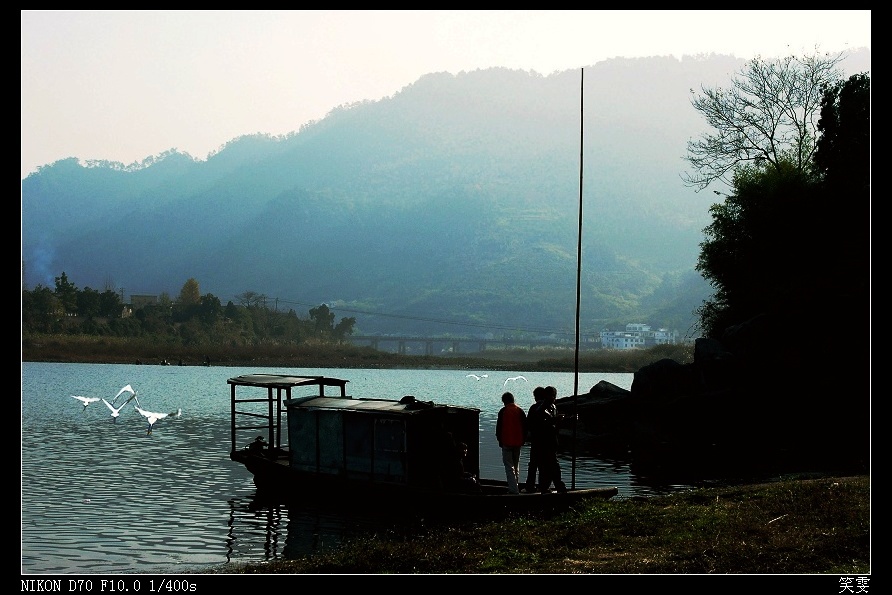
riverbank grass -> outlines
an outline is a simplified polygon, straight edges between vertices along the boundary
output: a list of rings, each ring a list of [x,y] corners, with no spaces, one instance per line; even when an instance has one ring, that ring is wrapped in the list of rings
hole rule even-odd
[[[215,569],[212,573],[261,574],[293,573],[407,574],[452,573],[495,574],[549,573],[642,574],[832,574],[865,575],[870,573],[870,476],[813,479],[791,479],[755,485],[700,489],[657,497],[588,502],[583,508],[552,518],[521,517],[495,522],[477,522],[428,528],[409,535],[380,533],[350,540],[335,550],[293,560],[282,560],[261,564],[231,565]]]

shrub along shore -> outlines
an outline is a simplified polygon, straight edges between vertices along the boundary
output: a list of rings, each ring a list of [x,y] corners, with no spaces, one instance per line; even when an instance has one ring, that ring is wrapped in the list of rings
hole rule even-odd
[[[360,368],[475,369],[532,371],[574,371],[575,357],[573,349],[528,349],[488,350],[484,352],[435,356],[404,355],[376,350],[366,346],[303,343],[298,345],[270,344],[236,346],[228,345],[208,345],[186,346],[166,343],[155,338],[100,337],[81,335],[29,335],[22,339],[22,361],[45,362],[124,364],[142,363],[150,366],[165,361],[173,365],[203,365],[207,362],[214,366],[248,366],[314,368]],[[580,372],[633,372],[659,359],[669,358],[685,364],[693,360],[693,348],[688,345],[663,345],[644,350],[597,350],[581,352],[579,360]]]

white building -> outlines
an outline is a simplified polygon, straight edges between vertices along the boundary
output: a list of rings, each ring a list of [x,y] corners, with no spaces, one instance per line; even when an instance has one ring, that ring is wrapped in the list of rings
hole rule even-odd
[[[678,332],[665,329],[652,330],[649,325],[638,323],[628,323],[624,331],[614,331],[604,330],[599,333],[602,348],[611,349],[626,349],[645,348],[661,344],[676,344],[678,340]]]

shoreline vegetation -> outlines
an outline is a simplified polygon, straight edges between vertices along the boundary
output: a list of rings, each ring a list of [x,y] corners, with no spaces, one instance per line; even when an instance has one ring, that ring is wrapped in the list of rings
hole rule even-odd
[[[238,345],[200,345],[196,346],[168,345],[156,338],[101,337],[85,335],[28,335],[22,339],[22,361],[37,362],[125,364],[157,365],[165,361],[172,365],[205,365],[206,360],[212,366],[320,368],[362,368],[471,369],[572,372],[576,365],[573,345],[562,348],[512,349],[431,356],[397,354],[349,344],[303,343],[298,345],[280,344]],[[693,345],[661,345],[642,350],[596,350],[580,352],[578,372],[633,373],[645,365],[667,357],[683,364],[693,361]]]
[[[718,488],[703,488],[662,496],[589,502],[582,508],[551,518],[519,517],[503,520],[434,526],[409,533],[378,533],[349,540],[333,550],[294,559],[245,564],[229,564],[195,572],[205,574],[718,574],[828,574],[858,576],[870,574],[870,478],[866,476],[811,478],[786,478],[774,482]]]
[[[552,573],[557,574],[835,574],[862,575],[870,573],[870,475],[823,477],[789,475],[768,483],[697,489],[663,496],[597,501],[555,518],[524,517],[421,527],[411,533],[381,533],[348,540],[333,550],[295,559],[253,564],[230,564],[193,572],[199,574],[498,574]],[[437,356],[400,355],[352,345],[167,346],[157,340],[110,337],[29,335],[22,340],[22,362],[43,362],[157,365],[165,361],[178,365],[235,366],[265,368],[369,368],[466,369],[573,372],[575,367],[574,350],[517,350]],[[693,360],[691,345],[673,345],[629,352],[603,350],[580,353],[579,372],[633,372],[650,363],[667,357],[686,364]]]

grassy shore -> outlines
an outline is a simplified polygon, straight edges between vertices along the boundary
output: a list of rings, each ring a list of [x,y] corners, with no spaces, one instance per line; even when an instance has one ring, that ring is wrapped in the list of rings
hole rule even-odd
[[[336,550],[296,559],[257,564],[232,564],[201,572],[208,574],[445,574],[513,574],[536,573],[575,574],[828,574],[865,575],[871,572],[870,476],[810,478],[789,478],[761,484],[699,489],[664,496],[591,502],[581,509],[550,518],[521,517],[495,522],[481,522],[431,527],[412,534],[380,533],[347,541]]]

